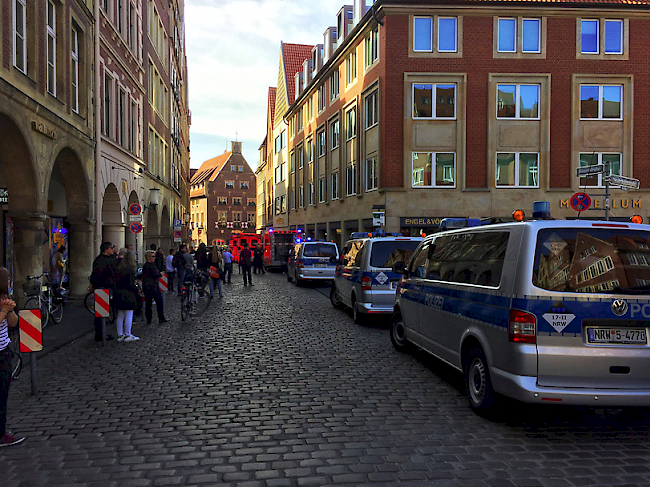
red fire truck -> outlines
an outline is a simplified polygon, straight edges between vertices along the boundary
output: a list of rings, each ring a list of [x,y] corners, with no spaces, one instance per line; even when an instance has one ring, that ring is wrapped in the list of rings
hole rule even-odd
[[[301,230],[275,230],[271,228],[265,231],[263,240],[264,248],[264,265],[266,269],[286,270],[287,257],[295,244],[299,242],[302,236]]]
[[[233,258],[233,262],[238,262],[241,250],[243,250],[243,246],[244,242],[248,242],[248,247],[251,248],[261,243],[261,236],[256,233],[239,233],[232,235],[229,244]]]

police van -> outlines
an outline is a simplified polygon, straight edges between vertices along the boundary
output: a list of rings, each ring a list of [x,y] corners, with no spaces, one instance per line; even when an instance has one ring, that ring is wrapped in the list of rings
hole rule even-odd
[[[489,225],[442,232],[426,237],[407,264],[397,263],[393,270],[402,272],[390,325],[390,338],[395,348],[403,352],[413,343],[464,373],[467,396],[471,407],[477,411],[490,409],[498,394],[530,403],[600,406],[650,406],[650,348],[648,341],[650,322],[650,227],[639,224],[603,221],[541,219],[534,221]]]
[[[341,253],[342,261],[337,268],[330,294],[330,299],[333,306],[340,309],[346,307],[351,308],[354,322],[359,324],[365,318],[372,314],[382,314],[389,315],[393,312],[396,284],[402,276],[392,271],[392,267],[395,262],[407,261],[422,240],[422,237],[410,237],[392,236],[390,237],[377,237],[355,238],[347,241]]]
[[[298,287],[306,281],[333,280],[339,256],[338,248],[336,244],[332,242],[316,241],[304,241],[296,244],[289,255],[286,274],[289,282],[294,281]]]

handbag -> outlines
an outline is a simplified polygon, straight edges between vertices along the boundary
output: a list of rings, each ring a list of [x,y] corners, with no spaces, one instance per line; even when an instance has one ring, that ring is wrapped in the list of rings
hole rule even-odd
[[[221,275],[218,268],[214,266],[210,266],[209,269],[209,273],[210,277],[215,279],[219,279]]]

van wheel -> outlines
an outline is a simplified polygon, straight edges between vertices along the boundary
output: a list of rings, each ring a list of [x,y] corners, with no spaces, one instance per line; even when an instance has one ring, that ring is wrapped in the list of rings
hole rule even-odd
[[[466,391],[470,406],[475,412],[486,412],[494,405],[495,399],[494,393],[491,382],[487,361],[484,352],[480,347],[476,347],[469,352],[465,361],[464,371]]]
[[[297,271],[296,270],[294,277],[296,286],[301,287],[303,283],[302,284],[302,280],[298,277]]]
[[[344,306],[340,299],[335,285],[333,284],[331,288],[330,296],[330,300],[333,306],[334,307],[338,309],[342,309],[345,307]]]
[[[355,298],[353,296],[352,303],[352,314],[353,320],[355,324],[363,324],[364,318],[364,314],[360,311],[359,307]]]
[[[409,347],[409,343],[406,339],[406,335],[402,317],[399,312],[395,312],[391,317],[389,328],[390,335],[391,341],[395,349],[401,352],[406,352]]]

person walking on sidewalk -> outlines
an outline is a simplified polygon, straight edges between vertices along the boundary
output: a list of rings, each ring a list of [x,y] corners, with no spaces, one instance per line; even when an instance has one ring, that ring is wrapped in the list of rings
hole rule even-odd
[[[254,247],[253,253],[253,263],[254,273],[265,274],[265,271],[263,265],[263,258],[264,252],[261,246],[259,244]]]
[[[9,349],[9,345],[10,341],[8,331],[9,327],[15,328],[18,324],[18,317],[14,310],[16,304],[9,296],[10,276],[8,269],[0,266],[0,380],[0,447],[9,446],[17,444],[24,441],[25,437],[17,437],[11,434],[6,431],[7,404],[12,371],[12,353]]]
[[[211,295],[214,295],[214,286],[216,283],[220,299],[223,297],[223,287],[222,285],[224,272],[222,263],[223,261],[221,253],[218,247],[214,245],[211,251],[210,258],[210,263],[211,265],[210,270],[211,282],[210,287]]]
[[[245,286],[249,285],[253,287],[251,271],[252,262],[253,258],[252,253],[248,245],[248,242],[244,241],[243,244],[243,249],[240,254],[239,263],[242,269],[244,285]]]
[[[135,341],[140,339],[132,334],[132,327],[134,310],[137,308],[137,302],[139,298],[138,290],[135,283],[136,267],[135,253],[130,251],[126,253],[119,266],[116,273],[116,279],[114,305],[117,310],[116,324],[118,337],[118,341]]]
[[[180,246],[178,251],[174,257],[172,261],[172,266],[176,269],[177,281],[177,290],[178,296],[181,296],[181,291],[184,283],[186,271],[185,265],[186,263],[184,256],[184,252],[187,248],[184,244]]]
[[[100,255],[94,261],[92,267],[92,273],[90,277],[90,284],[87,291],[91,292],[97,289],[107,289],[112,290],[115,283],[115,260],[113,259],[114,247],[111,242],[103,242],[100,246]],[[95,335],[95,341],[103,341],[102,332],[102,318],[94,317]],[[108,333],[106,339],[111,340],[114,338]]]
[[[232,264],[233,256],[230,251],[230,247],[227,247],[225,251],[224,251],[222,255],[224,266],[224,271],[223,280],[229,284],[231,284],[232,268]]]
[[[147,324],[151,324],[152,320],[152,301],[155,300],[157,308],[157,312],[159,324],[167,323],[168,321],[164,315],[164,309],[163,296],[159,286],[159,278],[162,276],[155,262],[156,258],[156,252],[151,250],[146,252],[146,262],[142,269],[143,283],[143,288],[145,299],[145,313]]]
[[[166,258],[166,269],[168,280],[169,291],[172,292],[174,291],[174,284],[175,270],[173,264],[174,252],[173,248],[169,250],[169,254]]]

